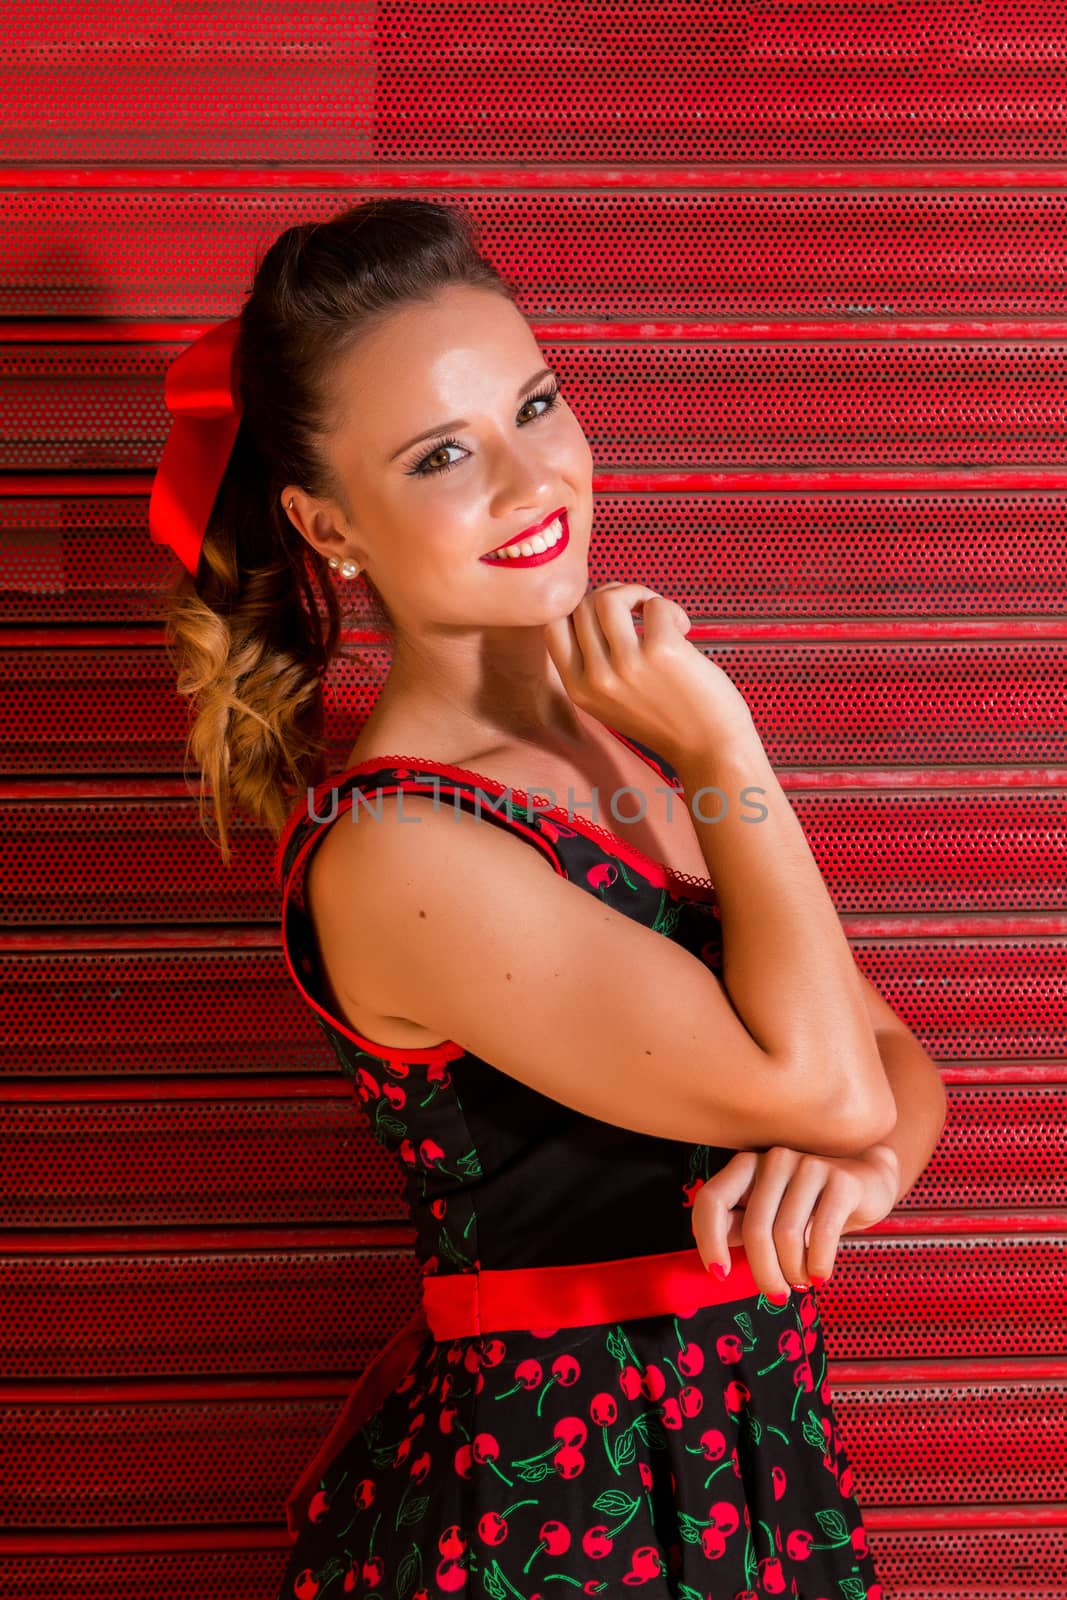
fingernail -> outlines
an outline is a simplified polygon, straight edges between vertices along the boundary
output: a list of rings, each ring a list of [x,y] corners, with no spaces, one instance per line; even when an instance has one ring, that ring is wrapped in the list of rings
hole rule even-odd
[[[828,1280],[822,1278],[814,1275],[812,1275],[811,1281],[812,1287],[821,1288]]]
[[[780,1305],[784,1305],[789,1300],[789,1294],[787,1293],[781,1295],[768,1293],[767,1297],[773,1304]]]
[[[810,1284],[803,1282],[797,1282],[792,1284],[792,1288],[795,1290],[802,1291],[810,1287]]]
[[[717,1262],[714,1261],[710,1263],[709,1270],[716,1275],[717,1279],[724,1280],[727,1275],[727,1269]]]

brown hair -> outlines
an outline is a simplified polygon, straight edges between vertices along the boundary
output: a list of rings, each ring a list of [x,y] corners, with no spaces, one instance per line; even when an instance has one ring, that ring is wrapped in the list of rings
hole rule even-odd
[[[309,494],[345,501],[320,448],[332,414],[330,380],[336,361],[367,331],[397,308],[454,283],[482,287],[517,300],[518,287],[479,253],[472,217],[459,208],[406,197],[365,201],[329,219],[290,226],[265,251],[240,314],[238,371],[243,409],[237,437],[208,522],[195,579],[183,570],[166,597],[166,637],[192,716],[186,752],[199,767],[201,815],[206,824],[205,794],[210,789],[222,857],[229,863],[229,821],[233,804],[279,833],[300,791],[325,777],[323,677],[338,648],[343,618],[335,584],[325,561],[292,526],[279,500],[286,483],[301,484]],[[366,619],[392,642],[395,633],[383,599],[365,572],[358,581]]]

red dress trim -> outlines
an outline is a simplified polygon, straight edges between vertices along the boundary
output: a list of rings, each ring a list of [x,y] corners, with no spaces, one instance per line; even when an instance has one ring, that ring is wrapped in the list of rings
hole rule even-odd
[[[425,1275],[422,1282],[423,1304],[431,1334],[440,1341],[517,1328],[546,1331],[669,1313],[688,1317],[703,1306],[759,1294],[742,1246],[731,1246],[732,1270],[722,1282],[706,1269],[695,1246],[684,1250],[572,1265]]]
[[[651,857],[601,824],[592,822],[564,806],[542,806],[529,796],[529,792],[468,769],[405,754],[369,758],[322,782],[314,791],[313,800],[316,808],[320,798],[352,776],[383,768],[438,772],[452,780],[476,785],[498,795],[510,791],[519,804],[526,803],[541,816],[558,821],[582,834],[644,876],[657,887],[664,888],[683,883],[697,900],[715,900],[713,879],[681,872]],[[293,831],[307,812],[306,804],[291,813],[278,843],[275,859],[275,877],[280,883],[283,856]],[[609,728],[614,737],[635,753],[677,793],[683,792],[659,764],[617,730]]]

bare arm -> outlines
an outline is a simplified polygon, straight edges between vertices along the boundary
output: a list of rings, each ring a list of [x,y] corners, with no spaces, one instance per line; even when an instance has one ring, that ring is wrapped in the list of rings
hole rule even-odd
[[[860,974],[883,1066],[898,1112],[894,1128],[860,1154],[875,1159],[888,1149],[895,1158],[896,1182],[895,1205],[909,1192],[926,1168],[937,1145],[946,1120],[947,1102],[943,1080],[937,1065],[913,1033],[865,975]]]
[[[836,911],[800,825],[754,729],[741,727],[725,736],[720,730],[673,757],[721,908],[724,948],[723,985],[750,1035],[772,1058],[788,1064],[811,1082],[819,1100],[836,1099],[843,1118],[857,1129],[857,1151],[889,1133],[896,1123],[896,1107],[883,1067],[856,963]]]

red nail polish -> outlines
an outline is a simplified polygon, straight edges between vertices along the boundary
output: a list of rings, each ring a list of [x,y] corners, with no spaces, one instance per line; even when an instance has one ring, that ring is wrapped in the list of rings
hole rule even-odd
[[[816,1288],[821,1288],[828,1280],[821,1278],[812,1274],[811,1281],[812,1286]]]
[[[726,1276],[726,1270],[717,1262],[711,1262],[709,1269],[719,1280],[724,1281]]]
[[[789,1293],[781,1295],[775,1294],[768,1294],[766,1298],[776,1305],[782,1305],[786,1304],[789,1298]]]

